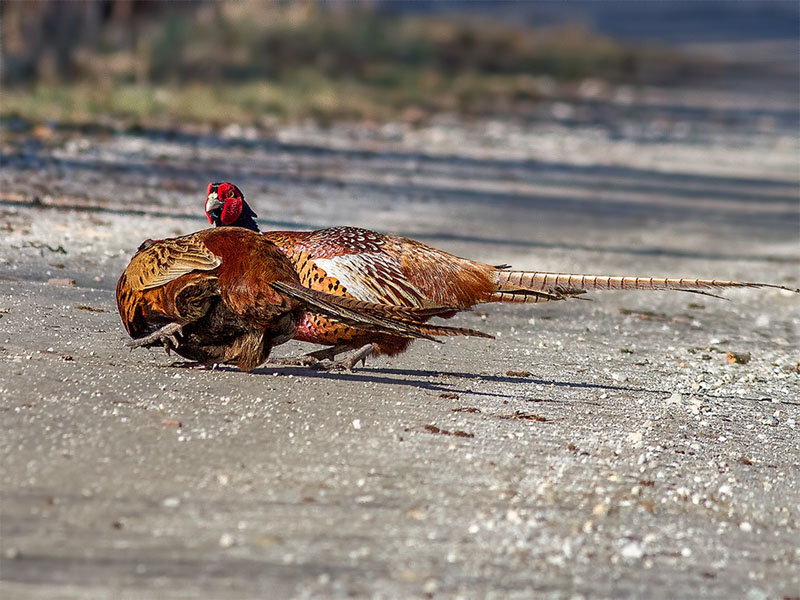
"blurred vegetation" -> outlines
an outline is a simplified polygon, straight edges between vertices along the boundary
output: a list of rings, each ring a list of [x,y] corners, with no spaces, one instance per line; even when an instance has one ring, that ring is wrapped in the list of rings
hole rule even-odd
[[[454,18],[388,17],[368,3],[258,2],[99,0],[88,2],[30,0],[1,2],[2,30],[3,91],[0,114],[33,121],[88,122],[104,117],[126,120],[133,125],[159,125],[185,122],[258,124],[307,118],[328,122],[337,119],[420,120],[435,112],[450,111],[468,115],[520,111],[547,96],[570,93],[585,77],[612,83],[667,83],[710,73],[717,67],[658,48],[625,46],[578,26],[554,29]]]

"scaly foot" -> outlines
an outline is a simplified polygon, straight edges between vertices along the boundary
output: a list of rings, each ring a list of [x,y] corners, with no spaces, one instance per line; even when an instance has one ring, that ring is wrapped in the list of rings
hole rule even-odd
[[[324,362],[319,362],[313,365],[313,368],[323,370],[344,370],[351,371],[360,360],[364,366],[367,358],[373,354],[375,350],[373,345],[370,343],[352,351],[342,358],[338,360],[332,360]]]
[[[153,345],[160,340],[163,344],[169,356],[171,348],[177,349],[179,345],[178,337],[182,331],[183,325],[176,323],[169,323],[147,336],[126,342],[126,345],[132,349],[139,347]]]
[[[297,357],[280,358],[269,361],[276,364],[286,366],[316,366],[322,361],[332,361],[336,355],[352,349],[352,346],[340,345],[336,345],[316,351]]]

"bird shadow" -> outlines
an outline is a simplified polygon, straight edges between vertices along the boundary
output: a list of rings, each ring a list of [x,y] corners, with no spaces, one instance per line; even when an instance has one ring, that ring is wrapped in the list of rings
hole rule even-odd
[[[458,378],[485,383],[501,383],[530,384],[560,388],[595,390],[618,392],[631,392],[672,395],[676,390],[655,389],[644,387],[585,382],[565,381],[538,378],[529,376],[492,375],[473,373],[440,370],[434,371],[430,370],[381,368],[372,368],[372,372],[391,374],[412,377],[447,377]],[[735,395],[715,394],[703,392],[694,394],[690,393],[684,394],[688,396],[695,395],[716,399],[755,402],[773,402],[772,398],[767,397],[747,398]],[[780,405],[800,406],[800,402],[795,402],[787,400],[779,400]],[[472,393],[483,394],[483,392],[473,392]]]
[[[435,380],[455,379],[482,384],[513,384],[517,386],[537,385],[563,389],[594,390],[605,392],[623,392],[657,394],[669,396],[676,391],[638,386],[629,386],[581,381],[570,381],[539,378],[527,376],[493,375],[489,374],[442,370],[408,369],[384,367],[367,368],[357,371],[328,371],[302,367],[272,366],[268,364],[249,373],[262,376],[282,375],[324,380],[385,385],[406,386],[441,393],[452,393],[508,399],[519,397],[519,393],[501,393],[482,390],[477,390],[447,381],[430,381]],[[699,392],[695,394],[686,394],[721,400],[744,402],[774,402],[770,397],[756,397],[748,398],[740,396]],[[800,407],[800,402],[780,400],[780,404]],[[219,370],[237,372],[234,367],[218,367]],[[535,402],[556,402],[551,399],[536,399]]]
[[[395,370],[387,369],[383,370],[367,369],[356,371],[325,370],[309,368],[266,365],[249,373],[270,376],[275,374],[313,379],[358,383],[369,383],[383,385],[406,386],[441,393],[473,394],[492,397],[509,398],[509,394],[491,392],[487,391],[476,392],[469,389],[458,389],[449,383],[431,381],[426,378],[437,377],[435,373],[420,372],[415,375],[413,371]],[[236,370],[232,368],[224,368],[228,370]],[[375,375],[378,371],[383,375]]]

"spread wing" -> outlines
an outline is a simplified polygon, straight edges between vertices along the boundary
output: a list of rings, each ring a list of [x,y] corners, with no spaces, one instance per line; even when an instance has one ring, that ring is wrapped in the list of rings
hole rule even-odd
[[[218,268],[222,263],[222,259],[215,255],[200,241],[194,235],[162,241],[156,245],[145,248],[135,255],[126,271],[126,273],[131,290],[140,291],[155,288],[166,284],[192,271],[208,271]]]

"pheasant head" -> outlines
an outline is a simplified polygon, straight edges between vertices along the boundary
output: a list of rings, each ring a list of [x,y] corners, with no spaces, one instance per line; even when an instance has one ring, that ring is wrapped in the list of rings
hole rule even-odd
[[[257,216],[244,199],[242,192],[234,184],[227,182],[209,183],[205,206],[205,210],[210,223],[216,226],[228,226],[243,227],[258,232],[259,228],[255,220]]]

